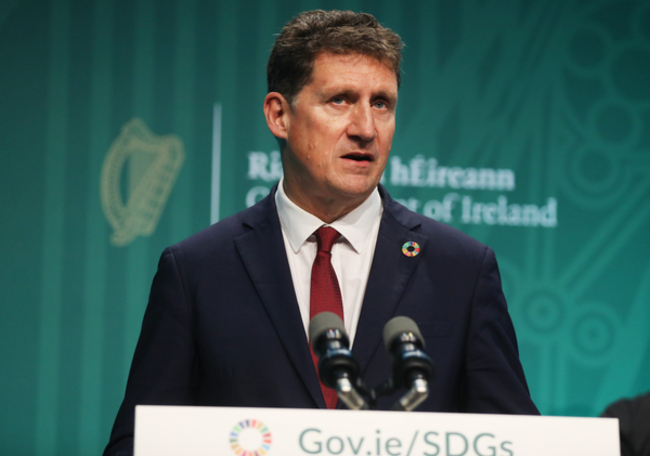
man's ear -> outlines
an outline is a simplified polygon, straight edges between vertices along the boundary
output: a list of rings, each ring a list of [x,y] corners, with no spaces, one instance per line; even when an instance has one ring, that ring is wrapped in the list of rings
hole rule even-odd
[[[268,127],[273,135],[277,138],[286,140],[288,135],[289,120],[288,115],[290,107],[283,95],[277,92],[270,92],[265,96],[263,108]]]

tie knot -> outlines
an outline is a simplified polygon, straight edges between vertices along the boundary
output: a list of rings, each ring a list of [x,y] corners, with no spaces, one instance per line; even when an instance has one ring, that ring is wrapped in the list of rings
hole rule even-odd
[[[325,252],[330,253],[332,247],[334,243],[340,237],[340,233],[334,229],[330,227],[323,226],[316,231],[315,234],[318,244],[318,252]]]

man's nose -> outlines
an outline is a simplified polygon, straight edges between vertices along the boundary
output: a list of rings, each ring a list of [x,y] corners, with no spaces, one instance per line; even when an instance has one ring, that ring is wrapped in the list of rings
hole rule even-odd
[[[360,103],[356,105],[351,113],[350,123],[348,127],[348,135],[359,139],[364,142],[369,142],[375,139],[377,134],[376,129],[374,116],[373,115],[371,106]]]

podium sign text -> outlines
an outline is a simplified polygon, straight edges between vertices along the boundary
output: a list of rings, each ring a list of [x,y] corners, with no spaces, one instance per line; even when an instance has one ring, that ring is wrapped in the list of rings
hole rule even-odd
[[[618,420],[614,419],[439,413],[260,408],[151,406],[137,406],[136,414],[135,456],[163,456],[167,455],[202,456],[303,456],[301,455],[418,456],[574,456],[579,455],[602,456],[619,456]]]

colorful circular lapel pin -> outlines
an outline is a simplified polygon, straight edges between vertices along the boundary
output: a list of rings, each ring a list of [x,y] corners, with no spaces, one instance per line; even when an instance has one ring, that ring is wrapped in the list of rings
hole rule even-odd
[[[419,244],[413,241],[409,241],[405,243],[404,243],[402,247],[402,252],[405,256],[410,257],[414,257],[418,255],[420,251],[420,247]]]

